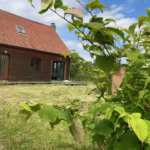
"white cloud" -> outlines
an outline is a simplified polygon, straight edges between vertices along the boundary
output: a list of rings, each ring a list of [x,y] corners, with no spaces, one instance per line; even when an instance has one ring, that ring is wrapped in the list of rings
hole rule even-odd
[[[125,16],[122,11],[125,9],[121,6],[119,7],[118,7],[115,5],[110,6],[112,7],[112,10],[110,11],[104,11],[102,14],[101,12],[94,15],[97,15],[99,17],[103,17],[104,19],[108,18],[112,18],[117,21],[116,22],[116,23],[118,27],[123,27],[127,28],[132,24],[138,21],[137,20],[136,18],[132,18],[126,17]],[[84,22],[88,22],[91,16],[89,15],[91,14],[87,14],[84,19]],[[110,26],[114,26],[113,22],[112,24],[111,22]]]

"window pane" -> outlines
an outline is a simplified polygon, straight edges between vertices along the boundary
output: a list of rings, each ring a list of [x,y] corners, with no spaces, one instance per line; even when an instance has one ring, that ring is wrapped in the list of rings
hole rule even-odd
[[[39,71],[39,62],[40,60],[39,59],[35,59],[35,67],[34,67],[36,71]]]
[[[31,59],[30,68],[30,70],[34,70],[34,59]]]
[[[40,59],[31,58],[30,70],[33,71],[39,71],[40,69]]]

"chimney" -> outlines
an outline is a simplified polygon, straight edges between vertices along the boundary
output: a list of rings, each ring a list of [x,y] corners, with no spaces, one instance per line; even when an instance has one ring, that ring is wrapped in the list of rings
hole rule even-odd
[[[56,26],[55,23],[51,23],[51,25],[54,29],[55,30],[56,30]]]

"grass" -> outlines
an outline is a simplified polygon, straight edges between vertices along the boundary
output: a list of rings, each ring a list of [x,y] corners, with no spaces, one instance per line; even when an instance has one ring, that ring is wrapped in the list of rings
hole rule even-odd
[[[1,150],[1,143],[5,150],[62,150],[73,150],[78,149],[74,140],[70,133],[69,134],[68,128],[60,124],[52,131],[48,123],[43,121],[39,119],[39,117],[35,114],[29,119],[27,123],[24,123],[21,116],[17,112],[18,108],[16,107],[13,109],[10,118],[7,118],[5,115],[7,109],[13,102],[17,100],[20,102],[33,101],[37,102],[42,101],[48,104],[57,104],[66,103],[67,98],[71,99],[75,99],[77,98],[83,101],[89,102],[95,100],[95,95],[88,95],[87,92],[95,86],[91,84],[87,86],[75,86],[53,85],[26,85],[0,86],[0,140],[0,150]],[[94,146],[91,144],[87,133],[84,138],[83,146],[82,150],[95,150]]]

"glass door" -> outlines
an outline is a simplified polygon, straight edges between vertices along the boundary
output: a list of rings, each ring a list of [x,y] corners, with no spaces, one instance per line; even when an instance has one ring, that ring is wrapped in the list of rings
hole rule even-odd
[[[64,80],[64,73],[65,63],[63,62],[53,62],[53,68],[52,79],[55,80]]]

